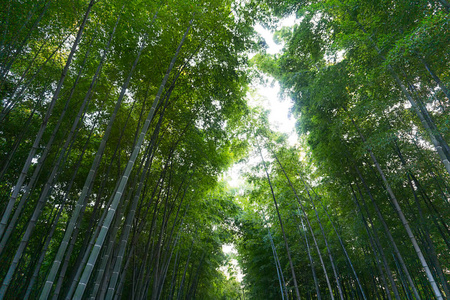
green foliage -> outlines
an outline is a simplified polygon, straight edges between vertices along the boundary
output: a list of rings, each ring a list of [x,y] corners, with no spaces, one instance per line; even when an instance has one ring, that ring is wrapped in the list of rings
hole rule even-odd
[[[220,174],[247,153],[247,143],[239,139],[248,110],[245,99],[248,83],[246,50],[257,49],[251,19],[239,17],[251,13],[246,7],[234,7],[231,1],[169,1],[162,2],[117,0],[111,2],[95,1],[66,77],[25,182],[26,186],[35,168],[42,168],[30,189],[31,193],[0,258],[3,266],[0,276],[2,282],[22,238],[25,248],[10,286],[4,285],[1,294],[24,296],[28,287],[35,298],[39,296],[60,244],[96,154],[100,149],[107,125],[121,93],[125,95],[118,111],[95,177],[88,185],[92,189],[84,212],[78,219],[66,256],[60,282],[52,287],[61,285],[60,296],[67,294],[84,255],[89,252],[89,239],[95,240],[95,231],[102,226],[102,216],[108,209],[108,203],[127,164],[167,68],[190,21],[192,26],[168,80],[122,198],[87,289],[87,293],[94,293],[105,264],[112,271],[115,260],[107,259],[111,254],[117,255],[122,246],[119,239],[128,225],[132,227],[126,246],[117,292],[125,298],[134,293],[153,295],[199,298],[231,299],[240,297],[240,286],[234,278],[227,279],[218,269],[226,261],[220,246],[233,241],[234,217],[238,209],[232,199],[218,183]],[[0,46],[1,86],[0,157],[5,171],[1,176],[2,197],[0,206],[3,212],[32,145],[66,61],[88,3],[84,1],[26,1],[20,4],[11,0],[2,11]],[[56,161],[79,112],[83,116],[74,133],[51,190],[44,198],[45,203],[28,241],[23,234]],[[138,202],[134,220],[127,225],[126,216],[132,213],[133,202],[136,197]],[[97,79],[92,81],[103,58],[104,63]],[[63,213],[58,221],[53,222],[60,207]],[[54,227],[49,245],[45,245],[45,240]],[[102,289],[108,289],[108,281],[103,281]],[[40,161],[45,149],[49,150],[48,155]],[[144,167],[146,159],[150,161],[148,170]],[[87,99],[85,108],[81,110],[83,99]],[[133,274],[139,274],[139,280],[133,280]],[[131,73],[140,50],[140,57]],[[41,253],[45,259],[38,262]]]
[[[56,278],[49,288],[50,296],[71,298],[85,264],[116,190],[123,191],[87,284],[84,296],[105,299],[111,289],[120,298],[183,299],[282,299],[283,288],[290,298],[295,297],[291,260],[302,299],[319,297],[328,298],[330,291],[337,299],[339,283],[345,298],[384,298],[398,290],[397,298],[407,298],[413,289],[400,263],[398,249],[422,299],[434,297],[387,191],[387,181],[407,219],[439,287],[448,298],[449,229],[449,176],[431,143],[433,136],[442,146],[444,157],[450,158],[450,150],[445,142],[449,137],[449,23],[447,1],[335,0],[299,1],[123,1],[94,1],[66,75],[64,69],[90,1],[4,1],[0,16],[0,211],[4,217],[0,239],[0,298],[38,298],[50,273]],[[294,100],[293,114],[296,118],[300,144],[288,147],[286,136],[269,130],[267,111],[248,107],[246,100],[251,80],[267,81],[267,74],[279,81],[284,95]],[[275,30],[280,18],[296,14],[296,25],[276,30],[274,40],[284,46],[282,54],[268,55],[263,41],[252,29],[256,22]],[[249,163],[245,187],[232,189],[219,179],[237,161]],[[156,110],[135,162],[129,162],[145,120],[152,111]],[[179,46],[178,55],[159,96],[160,85]],[[230,264],[236,258],[244,275],[242,284]],[[118,186],[128,164],[134,164],[125,186]],[[235,244],[238,254],[223,254],[224,244]],[[68,245],[60,262],[54,260],[65,241]],[[415,100],[424,117],[411,108],[411,99]],[[264,164],[253,156],[259,147]],[[112,131],[106,140],[107,130],[111,117]],[[76,207],[86,188],[88,196]],[[101,159],[97,167],[92,167],[97,154]],[[374,168],[374,155],[383,173]],[[66,227],[75,215],[74,228]],[[62,83],[59,95],[55,94],[58,83]],[[179,43],[189,27],[185,42]],[[284,244],[289,244],[290,260]],[[228,266],[228,276],[220,270]],[[17,199],[11,196],[14,190],[18,191]],[[69,228],[73,233],[64,240]],[[114,275],[118,281],[111,287]]]
[[[415,257],[415,253],[395,210],[368,150],[374,154],[415,233],[441,290],[448,294],[447,276],[440,266],[448,260],[443,252],[434,252],[430,249],[448,249],[448,235],[442,231],[447,221],[429,223],[438,217],[433,207],[448,212],[448,202],[442,196],[449,193],[437,185],[448,186],[448,176],[436,152],[432,150],[422,121],[410,109],[405,92],[396,80],[395,75],[430,116],[428,123],[435,125],[442,141],[448,140],[447,121],[448,100],[444,90],[448,83],[448,67],[448,54],[444,52],[448,45],[448,15],[439,2],[383,1],[312,1],[305,4],[301,2],[280,4],[264,1],[279,18],[296,12],[299,22],[290,29],[284,28],[275,34],[275,38],[285,44],[282,54],[273,56],[262,54],[256,55],[252,61],[259,71],[272,76],[279,81],[285,95],[294,101],[293,114],[298,117],[297,130],[304,142],[298,149],[290,149],[265,130],[258,131],[270,156],[277,156],[302,201],[324,257],[327,251],[313,209],[308,199],[305,183],[311,185],[309,191],[312,195],[344,288],[355,278],[331,223],[336,227],[367,296],[373,299],[383,284],[381,277],[374,281],[369,280],[379,263],[385,275],[391,271],[394,277],[405,276],[397,260],[387,254],[395,250],[381,222],[386,223],[413,277],[424,279],[417,287],[423,297],[430,297],[431,293]],[[305,269],[302,263],[308,262],[304,244],[297,249],[301,236],[293,237],[299,220],[294,219],[296,200],[279,165],[273,160],[268,168],[294,257],[296,257],[296,269]],[[255,189],[247,197],[266,211],[269,221],[276,225],[276,215],[270,204],[269,189],[259,166],[248,177]],[[312,254],[322,295],[328,292],[317,254],[314,248]],[[297,274],[305,296],[314,291],[310,274]],[[379,218],[370,197],[380,208],[384,221]],[[329,277],[334,281],[330,261],[325,261]],[[386,256],[387,266],[380,261],[382,255]],[[363,205],[358,209],[354,196]],[[328,209],[329,219],[320,202]],[[392,283],[387,283],[389,289],[393,292]],[[275,231],[280,227],[272,225]]]

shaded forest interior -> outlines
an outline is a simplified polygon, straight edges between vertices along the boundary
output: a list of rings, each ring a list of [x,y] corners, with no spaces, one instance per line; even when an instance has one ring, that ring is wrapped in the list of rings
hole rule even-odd
[[[2,0],[0,8],[0,299],[376,299],[450,299],[450,114],[450,3],[446,0],[283,0],[160,0]],[[266,108],[249,104],[256,83],[271,84],[280,82],[281,96],[292,100],[298,140],[293,146],[287,136],[271,129]],[[274,40],[284,47],[279,54],[268,54],[266,40],[253,29],[257,23],[274,32]],[[239,163],[243,182],[237,187],[229,186],[225,173]],[[292,26],[280,27],[280,19],[296,16]],[[235,251],[224,254],[223,245],[233,245]]]

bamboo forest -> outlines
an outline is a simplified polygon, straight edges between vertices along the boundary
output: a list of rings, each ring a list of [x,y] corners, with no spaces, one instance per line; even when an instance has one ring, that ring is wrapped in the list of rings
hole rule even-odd
[[[361,300],[450,299],[450,1],[444,0],[56,0],[0,0],[0,299],[192,299],[245,300],[356,299]],[[284,114],[274,116],[271,107],[288,106]],[[290,120],[292,124],[291,134],[276,124]]]

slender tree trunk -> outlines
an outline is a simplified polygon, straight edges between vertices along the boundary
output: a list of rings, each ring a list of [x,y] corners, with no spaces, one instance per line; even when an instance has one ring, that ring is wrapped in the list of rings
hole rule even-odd
[[[173,270],[172,277],[169,289],[169,294],[167,299],[173,300],[173,294],[174,288],[176,281],[175,283],[176,277],[176,271],[178,268],[179,263],[178,262],[179,255],[179,251],[177,251],[175,259],[174,266]]]
[[[55,224],[52,229],[48,236],[48,241],[45,246],[41,256],[33,274],[32,278],[28,286],[26,294],[24,298],[28,299],[31,294],[34,284],[37,279],[42,263],[44,260],[47,249],[48,251],[48,246],[53,235],[53,233],[56,228],[60,214],[65,206],[68,196],[68,194],[71,189],[74,182],[79,169],[86,150],[89,144],[93,132],[95,127],[94,123],[85,144],[79,157],[76,164],[75,170],[63,196],[62,203],[55,221]],[[99,121],[99,118],[96,120]]]
[[[5,61],[7,60],[7,57],[9,57],[11,52],[15,47],[17,40],[21,37],[21,33],[23,29],[27,26],[31,19],[39,3],[35,3],[32,8],[28,13],[27,17],[26,18],[21,24],[20,28],[14,32],[14,36],[10,42],[9,43],[8,47],[5,46],[3,51],[0,52],[0,59],[1,59],[5,56],[6,56]],[[8,3],[8,14],[10,10],[10,3]],[[4,36],[4,40],[6,37],[7,29],[6,31],[5,29]],[[7,22],[7,25],[9,25],[9,22]],[[9,17],[8,20],[6,21],[9,21]]]
[[[201,256],[200,262],[197,268],[197,270],[193,279],[193,283],[192,283],[187,296],[186,298],[187,300],[192,299],[193,299],[195,294],[198,282],[199,275],[205,259],[205,253],[203,253],[202,258]]]
[[[277,274],[280,286],[281,295],[283,300],[286,298],[287,300],[289,298],[286,284],[282,269],[276,249],[270,230],[266,223],[266,218],[264,212],[263,213],[262,218],[263,216],[264,225],[267,226],[268,232],[268,234],[274,259],[277,272]]]
[[[328,213],[327,209],[323,203],[320,199],[320,198],[316,193],[316,197],[319,201],[329,220],[332,226],[337,237],[346,257],[347,261],[349,264],[351,268],[357,282],[358,286],[364,300],[365,299],[366,300],[366,297],[363,289],[358,276],[354,268],[350,258],[339,233],[336,228],[334,223]],[[303,182],[309,194],[307,183],[302,179]],[[313,190],[310,186],[309,188],[315,193],[314,188]]]
[[[162,287],[163,281],[158,277],[163,275],[158,273],[164,273],[164,267],[161,272],[159,271],[160,261],[160,254],[163,247],[162,242],[162,238],[164,233],[167,226],[167,223],[172,211],[170,210],[167,212],[170,189],[170,185],[172,177],[170,174],[168,185],[169,187],[167,192],[163,215],[159,237],[159,240],[157,244],[157,253],[154,270],[153,280],[152,299],[155,300],[159,297],[159,291]],[[161,123],[164,111],[167,105],[170,95],[171,91],[170,90],[166,96],[166,102],[158,123],[157,131],[155,131],[154,138],[159,134],[159,130]],[[169,153],[168,162],[171,166],[170,168],[172,171],[173,167],[171,160],[176,147],[184,132],[180,136],[180,138],[175,143]],[[184,182],[184,179],[175,197],[174,202],[178,196],[178,194]],[[174,226],[172,227],[171,234],[172,235]],[[170,245],[170,236],[168,239]],[[179,209],[177,212],[177,217],[178,215]],[[175,82],[174,80],[172,87]],[[181,207],[181,203],[179,207]]]
[[[191,254],[192,254],[195,242],[195,238],[197,235],[197,228],[192,239],[192,242],[187,259],[186,261],[184,270],[179,287],[178,288],[177,296],[177,300],[180,300],[182,297],[184,284],[191,256]]]
[[[179,230],[176,238],[171,247],[172,242],[172,238],[180,210],[184,200],[187,189],[189,186],[187,182],[184,192],[177,210],[177,214],[176,214],[168,240],[167,244],[168,244],[169,249],[166,248],[165,253],[171,252],[170,253],[169,257],[167,260],[165,255],[163,258],[163,261],[166,261],[165,265],[163,269],[159,285],[158,294],[157,299],[160,299],[166,277],[171,260],[174,249],[177,245],[178,243],[179,237],[184,219],[189,208],[190,203],[188,202],[187,206],[183,215],[179,226],[180,230]],[[191,177],[192,179],[192,174]]]
[[[408,269],[399,250],[395,241],[393,238],[389,229],[374,198],[373,197],[367,184],[361,174],[357,166],[355,164],[355,169],[362,182],[365,189],[369,196],[377,214],[378,218],[382,224],[385,232],[394,250],[395,254],[398,259],[399,263],[407,278],[409,284],[413,291],[415,298],[419,300],[421,299],[419,295],[416,287],[411,277]]]
[[[301,299],[299,291],[297,282],[294,268],[287,240],[285,233],[283,224],[281,216],[279,212],[278,205],[273,189],[268,172],[267,167],[260,148],[258,144],[258,148],[263,164],[266,175],[271,191],[272,196],[277,213],[277,214],[282,232],[285,245],[288,258],[291,270],[294,287],[297,299],[299,300]]]
[[[56,134],[60,127],[69,106],[70,101],[72,98],[74,90],[77,85],[86,64],[86,62],[90,52],[90,47],[86,52],[86,53],[76,79],[64,108],[47,145],[41,158],[40,162],[36,168],[30,181],[25,189],[25,192],[20,201],[18,208],[17,208],[11,221],[9,222],[8,229],[2,238],[2,242],[0,246],[1,251],[4,247],[8,239],[10,234],[15,226],[18,217],[21,212],[24,203],[27,199],[38,177],[38,175],[48,154]],[[48,179],[41,196],[42,197],[46,198],[50,192],[52,184],[65,160],[67,150],[71,142],[79,121],[83,115],[84,109],[87,103],[83,102],[76,117],[65,143],[61,150],[58,158]],[[0,224],[0,237],[2,234],[7,221],[7,216],[4,215]],[[92,46],[93,39],[91,41],[90,46]]]
[[[449,161],[450,157],[450,148],[445,140],[426,107],[426,106],[421,99],[420,95],[415,86],[411,82],[407,82],[409,89],[412,91],[413,95],[416,95],[416,99],[415,99],[417,107],[420,111],[431,132],[439,145],[442,147],[442,153]],[[405,77],[407,77],[405,71],[403,71]]]
[[[416,192],[412,182],[414,179],[414,182],[417,187],[420,186],[419,182],[413,177],[408,172],[407,177],[409,185],[414,197],[415,202],[419,215],[420,219],[420,223],[424,230],[423,234],[425,238],[427,244],[429,248],[429,257],[435,266],[436,272],[441,282],[444,292],[447,296],[450,295],[450,290],[449,292],[448,284],[436,254],[434,245],[430,237],[429,229],[427,223],[428,223],[423,215],[422,209]],[[407,166],[406,162],[398,145],[396,141],[394,143],[395,149],[404,167],[408,167]]]
[[[34,141],[31,149],[14,188],[6,209],[2,218],[8,220],[14,205],[24,182],[32,161],[38,148],[45,129],[47,128],[47,124],[60,93],[64,81],[81,38],[86,23],[91,10],[96,0],[91,0],[85,13],[82,24],[81,24],[76,38],[73,44],[60,79],[49,105],[47,112],[42,123]],[[10,282],[11,278],[6,277],[0,291],[0,299],[3,299],[6,289]]]
[[[126,272],[128,268],[129,264],[131,260],[132,254],[134,250],[134,243],[131,247],[130,251],[131,253],[128,257],[125,264],[123,271],[122,271],[120,276],[120,280],[118,284],[118,288],[117,288],[113,299],[116,300],[120,299],[122,291],[126,276]]]
[[[10,164],[11,163],[16,152],[22,142],[28,131],[34,115],[36,111],[40,106],[43,100],[45,91],[45,87],[44,90],[40,96],[34,107],[23,127],[23,128],[22,132],[18,135],[16,136],[16,140],[12,148],[4,160],[4,164],[1,171],[0,172],[0,181],[2,181],[4,176],[8,169]],[[0,238],[2,235],[0,231],[0,233]]]
[[[6,247],[9,238],[13,231],[16,227],[16,223],[22,211],[24,206],[27,202],[28,198],[30,194],[34,188],[43,167],[45,161],[50,153],[51,147],[56,137],[58,131],[66,113],[69,105],[69,101],[67,101],[63,110],[54,129],[38,162],[28,183],[25,187],[23,195],[22,195],[13,215],[9,221],[10,214],[13,212],[9,208],[9,202],[0,222],[0,235],[1,239],[0,244],[0,255]]]
[[[300,216],[302,227],[304,234],[305,241],[308,255],[309,261],[311,265],[311,269],[313,276],[314,281],[317,295],[317,299],[321,299],[320,289],[319,286],[318,281],[315,270],[314,266],[314,262],[312,256],[311,257],[310,247],[306,232],[306,228],[305,227],[302,219],[301,216]],[[298,225],[298,229],[300,233],[302,231]]]
[[[284,290],[285,284],[284,277],[282,277],[283,275],[282,270],[280,267],[280,265],[277,254],[276,255],[276,250],[272,240],[271,235],[270,236],[269,234],[271,246],[273,254],[275,264],[277,273],[277,275],[280,287],[280,291],[282,299],[283,300],[285,299],[285,288]],[[270,230],[269,233],[270,234]]]
[[[89,255],[93,247],[94,247],[95,241],[101,229],[101,226],[105,219],[107,215],[107,210],[105,209],[102,214],[99,220],[95,229],[95,232],[91,235],[89,243],[79,254],[79,257],[81,257],[81,260],[77,261],[76,266],[74,269],[69,290],[66,295],[64,299],[68,300],[72,299],[74,293],[78,283],[83,270],[83,267],[86,263],[88,261]],[[108,201],[105,207],[109,207],[113,200],[113,196],[111,196]],[[77,231],[79,228],[79,221],[80,223],[82,218],[81,215],[77,222]],[[75,242],[73,238],[70,245],[72,251]],[[59,282],[63,283],[62,282],[63,278],[60,273]],[[71,255],[66,255],[66,260],[68,265],[69,256]],[[117,182],[114,191],[116,191],[118,187],[118,183]],[[55,300],[56,291],[53,299]],[[84,205],[83,210],[86,209]]]
[[[47,2],[38,18],[37,19],[34,23],[28,34],[25,37],[21,43],[19,47],[18,46],[15,52],[15,53],[5,68],[4,67],[1,74],[0,72],[0,81],[2,85],[4,83],[3,82],[16,58],[20,55],[24,47],[28,41],[31,36],[32,32],[34,31],[49,7],[52,1],[47,1]]]
[[[387,68],[389,72],[393,78],[400,88],[403,93],[410,103],[420,120],[433,144],[435,149],[439,156],[441,161],[444,165],[449,175],[450,175],[450,163],[449,161],[450,157],[447,156],[445,152],[449,147],[447,143],[442,138],[439,138],[440,134],[431,119],[427,119],[424,114],[428,114],[425,107],[418,104],[400,79],[398,75],[390,64],[387,64]],[[386,58],[382,55],[382,51],[378,47],[371,35],[368,34],[368,33],[359,21],[355,20],[362,31],[369,36],[369,40],[371,41],[372,45],[377,52],[382,61],[386,61]],[[434,292],[439,300],[440,298],[440,291],[434,287],[433,288]],[[446,2],[446,0],[438,0],[442,2],[442,1]],[[432,281],[434,279],[428,278]]]
[[[401,267],[400,268],[398,260],[396,256],[397,255],[392,254],[397,270],[398,274],[398,276],[400,279],[401,284],[403,288],[404,293],[408,300],[409,299],[413,299],[411,292],[406,283],[405,283],[403,271]],[[413,281],[414,286],[416,285],[415,281],[414,283]],[[408,278],[407,280],[409,280]]]
[[[373,255],[370,255],[370,250],[363,246],[362,249],[365,259],[370,259],[372,263],[372,265],[376,265],[378,270],[380,273],[382,277],[383,285],[386,289],[387,286],[386,281],[379,262],[378,257],[374,258]],[[371,276],[370,275],[373,286],[373,292],[374,296],[371,298],[378,299],[383,298],[379,296],[378,288],[379,284],[376,279],[375,276]],[[368,263],[369,269],[369,274],[375,274],[373,267],[369,264]],[[391,299],[390,294],[388,294],[389,299]],[[371,296],[370,294],[369,297]]]
[[[27,69],[23,72],[14,89],[10,94],[9,98],[12,99],[8,102],[4,100],[4,106],[0,113],[0,123],[12,109],[14,106],[18,101],[14,101],[15,96],[14,98],[16,92],[20,85],[21,86],[22,86],[22,82],[25,78],[26,74],[28,74],[28,73],[35,61],[41,53],[41,50],[46,46],[46,42],[44,42],[36,53],[29,65]],[[2,89],[0,83],[0,90]],[[41,102],[39,101],[39,99],[37,103]]]
[[[146,275],[146,272],[148,264],[148,260],[153,258],[154,247],[151,247],[150,251],[150,244],[155,241],[152,239],[153,233],[155,229],[157,220],[157,214],[160,208],[159,203],[163,189],[163,183],[165,179],[166,173],[166,167],[161,172],[160,179],[155,188],[150,202],[147,210],[141,221],[140,226],[142,229],[146,225],[144,220],[146,219],[147,214],[151,207],[152,200],[154,204],[153,213],[151,220],[151,224],[144,252],[145,254],[143,261],[144,261],[139,268],[136,267],[132,269],[138,271],[137,279],[136,277],[133,281],[133,293],[136,293],[142,291]],[[158,192],[158,195],[155,199],[156,192]],[[150,273],[151,266],[147,272]],[[159,186],[159,191],[157,190]],[[139,296],[136,298],[140,298]]]
[[[362,202],[364,207],[370,224],[373,229],[374,238],[374,242],[375,246],[379,249],[383,264],[389,279],[396,298],[400,296],[395,282],[392,275],[392,272],[387,261],[386,256],[382,247],[376,228],[374,224],[373,219],[369,211],[361,190],[359,185],[356,181],[357,188]],[[359,206],[359,202],[357,201],[357,202]]]
[[[114,196],[113,201],[106,217],[98,238],[96,244],[93,249],[88,262],[75,292],[75,299],[81,299],[92,271],[95,263],[108,231],[118,205],[132,169],[143,142],[158,103],[164,88],[174,64],[188,33],[193,20],[191,20],[190,24],[185,33],[177,49],[168,69],[152,106],[140,135],[137,143],[134,148],[123,175],[120,181],[119,187]]]
[[[186,193],[190,185],[189,183],[192,178],[194,174],[194,170],[190,177],[185,185],[184,191],[179,204],[176,215],[174,219],[170,234],[167,240],[167,248],[165,249],[165,253],[170,252],[168,260],[166,254],[163,259],[166,263],[164,269],[164,273],[163,277],[161,281],[161,287],[165,281],[165,277],[167,274],[168,269],[170,265],[171,258],[178,242],[182,231],[183,230],[183,226],[187,213],[189,210],[192,198],[189,198],[177,229],[177,234],[175,238],[174,242],[172,242],[172,238],[179,218],[179,214],[181,211],[182,206],[186,197]],[[184,183],[184,179],[180,186],[180,190]],[[162,290],[160,290],[161,295]],[[185,173],[188,173],[189,169],[188,171]]]
[[[19,262],[27,246],[36,225],[36,223],[51,192],[53,187],[53,183],[57,180],[61,168],[65,162],[66,155],[65,155],[77,127],[79,121],[84,110],[84,108],[87,103],[83,103],[75,120],[64,145],[61,150],[57,160],[43,189],[32,216],[28,224],[27,228],[19,246],[3,283],[2,289],[7,289],[9,284],[8,280],[13,276]],[[90,51],[88,49],[77,77],[75,81],[74,86],[67,102],[68,103],[73,95],[73,91],[78,82]],[[9,236],[9,231],[4,237],[1,242],[6,241]],[[64,108],[67,109],[68,105]],[[61,114],[64,115],[65,111]],[[1,289],[0,294],[1,296]]]
[[[108,277],[108,273],[107,270],[110,266],[113,255],[114,246],[116,238],[117,233],[119,229],[122,217],[125,209],[124,204],[121,204],[117,210],[118,210],[111,230],[108,234],[108,238],[109,240],[107,244],[104,248],[102,252],[101,259],[96,273],[95,280],[92,280],[93,287],[90,296],[91,300],[95,300],[100,286],[103,281],[104,277]],[[132,195],[131,189],[128,193],[125,203],[129,201]]]
[[[153,285],[151,299],[153,300],[157,300],[159,286],[158,285],[160,281],[159,277],[160,259],[161,252],[162,246],[162,242],[163,236],[165,232],[166,227],[164,223],[165,223],[166,218],[168,218],[167,212],[169,195],[169,190],[165,198],[164,210],[161,222],[161,226],[159,234],[159,236],[156,247],[157,247],[156,252],[155,264],[153,270]],[[169,189],[170,187],[170,178],[169,180]]]
[[[11,99],[5,106],[0,113],[0,123],[3,122],[6,117],[11,111],[18,102],[20,102],[21,98],[31,85],[34,81],[34,80],[40,72],[60,49],[66,43],[68,39],[72,34],[67,35],[66,37],[58,46],[47,58],[40,66],[38,70],[34,74],[25,84],[21,85],[21,89],[17,92],[18,87],[19,89],[19,83],[11,94]],[[47,90],[45,87],[43,93]]]
[[[61,205],[56,216],[51,229],[47,236],[45,243],[40,255],[37,263],[34,269],[34,271],[30,281],[28,285],[24,299],[29,299],[30,295],[31,295],[32,289],[36,281],[41,267],[45,257],[45,255],[51,240],[53,237],[54,232],[57,226],[58,221],[61,215],[64,205]]]
[[[143,41],[135,60],[121,91],[114,110],[111,116],[100,145],[95,157],[81,193],[70,220],[66,232],[55,259],[43,290],[40,297],[40,300],[47,299],[49,294],[63,257],[74,229],[76,221],[79,217],[82,209],[85,205],[90,193],[91,187],[105,149],[106,143],[109,138],[113,123],[116,117],[124,96],[141,54],[145,43]],[[108,51],[105,51],[101,62],[91,83],[91,87],[93,87],[100,72]],[[108,43],[107,50],[109,50],[111,41],[114,35],[119,19],[120,15],[119,15]],[[156,17],[156,13],[153,19],[153,21]]]
[[[145,177],[147,176],[150,168],[152,158],[148,157],[143,171],[141,177],[139,181],[139,185],[136,192],[126,219],[123,231],[122,232],[120,240],[120,246],[117,257],[116,262],[115,260],[112,276],[110,280],[106,298],[111,300],[115,291],[115,287],[117,282],[126,248],[133,221],[135,216],[136,208],[139,201],[142,190]],[[154,141],[152,141],[151,145],[147,154],[147,156],[151,156]],[[156,129],[155,132],[159,132]],[[159,119],[162,120],[162,117]]]
[[[11,6],[11,0],[8,0],[6,15],[5,14],[6,18],[1,22],[3,29],[3,35],[2,40],[0,44],[0,49],[5,49],[5,45],[6,35],[8,31],[9,23],[10,12]],[[3,51],[0,51],[0,60],[2,59],[3,55]],[[5,26],[3,26],[3,23],[5,23]]]
[[[340,286],[340,282],[339,277],[336,266],[335,265],[332,253],[328,243],[322,223],[316,207],[307,187],[305,186],[309,199],[312,205],[315,212],[318,223],[325,243],[330,260],[333,271],[336,281],[339,290]],[[340,296],[343,298],[343,295]]]
[[[444,85],[439,77],[433,71],[427,62],[422,56],[418,55],[419,59],[422,63],[433,79],[445,95],[446,96],[449,101],[450,99],[450,92],[448,88]]]
[[[411,173],[410,175],[417,186],[432,217],[435,225],[441,235],[442,238],[447,245],[447,246],[450,250],[450,244],[448,240],[450,236],[450,230],[443,216],[440,211],[437,210],[435,206],[426,193],[423,187],[414,175],[414,174]],[[439,225],[438,220],[442,225],[443,226]],[[441,227],[443,227],[444,231],[443,231]]]
[[[425,259],[414,235],[409,225],[409,223],[404,215],[395,195],[392,190],[389,183],[386,178],[374,154],[370,148],[367,149],[382,179],[388,193],[403,225],[410,239],[414,249],[418,257],[427,276],[428,280],[432,287],[433,291],[435,295],[438,300],[444,299],[435,280],[427,263]],[[364,143],[367,143],[364,137],[353,119],[352,118],[352,122],[358,131],[361,138]]]
[[[300,205],[302,211],[310,231],[321,263],[329,290],[330,298],[333,300],[334,298],[332,287],[328,277],[326,268],[313,230],[308,217],[305,209],[303,205],[298,196],[297,192],[292,183],[283,166],[279,160],[276,154],[272,150],[272,153],[284,174],[287,180],[289,185],[295,196],[297,200],[298,205]],[[338,289],[341,300],[345,299],[344,298],[339,280],[337,273],[335,269],[334,262],[330,251],[328,245],[328,243],[319,219],[319,224],[322,230],[322,234],[326,245],[337,284]],[[308,195],[310,200],[312,201],[311,195],[310,195],[308,190]]]
[[[373,237],[371,233],[362,209],[355,192],[352,186],[350,185],[354,201],[361,215],[361,218],[367,232],[372,249],[376,259],[376,265],[378,269],[384,285],[386,290],[386,292],[388,299],[391,299],[390,291],[388,286],[383,272],[381,266],[380,261],[382,261],[387,274],[389,279],[396,299],[401,300],[395,282],[393,278],[389,267],[386,260],[384,252],[381,246],[377,240],[379,241],[377,233],[371,218],[366,209],[366,211],[369,222],[374,233],[375,237]],[[358,186],[359,193],[362,199],[362,194]],[[380,253],[381,260],[377,252],[377,248]]]

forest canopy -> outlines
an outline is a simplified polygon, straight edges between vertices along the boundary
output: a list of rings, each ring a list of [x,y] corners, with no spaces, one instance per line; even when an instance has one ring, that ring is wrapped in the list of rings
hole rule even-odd
[[[3,0],[0,16],[0,240],[0,299],[395,299],[446,299],[450,297],[450,148],[447,142],[450,136],[450,52],[450,3],[446,0],[315,0],[311,1],[121,0]],[[268,80],[280,84],[282,97],[293,100],[291,112],[296,119],[297,144],[289,144],[287,135],[271,129],[266,108],[249,105],[254,83]],[[282,51],[269,55],[266,40],[253,29],[257,23],[272,31]],[[235,188],[226,181],[226,172],[237,163],[246,166],[239,176],[246,182]],[[282,18],[295,17],[292,26],[280,27]],[[224,253],[223,245],[232,245],[236,252]]]

